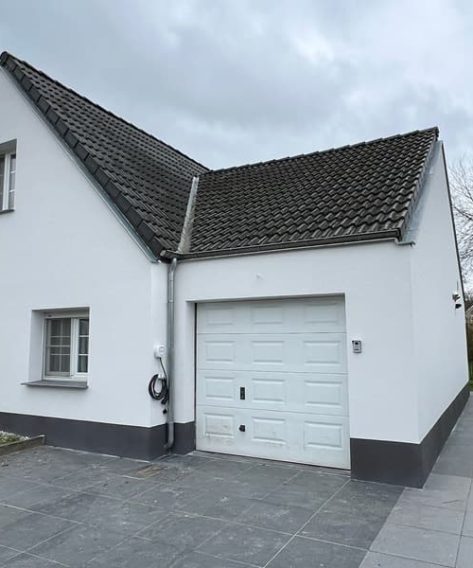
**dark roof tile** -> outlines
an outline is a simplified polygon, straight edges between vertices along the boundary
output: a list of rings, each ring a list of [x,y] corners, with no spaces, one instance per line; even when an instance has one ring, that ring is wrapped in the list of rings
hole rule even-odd
[[[188,255],[229,254],[267,248],[283,248],[384,237],[401,238],[421,184],[428,160],[438,136],[438,129],[432,128],[355,145],[278,160],[207,172],[200,176],[195,204],[193,228]]]
[[[180,239],[192,177],[206,172],[206,168],[180,152],[85,98],[22,61],[5,52],[0,57],[0,64],[9,72],[63,139],[119,208],[141,237],[138,227],[141,220],[147,223],[145,244],[156,254],[165,249],[176,250]],[[152,239],[149,234],[150,229],[153,233]]]

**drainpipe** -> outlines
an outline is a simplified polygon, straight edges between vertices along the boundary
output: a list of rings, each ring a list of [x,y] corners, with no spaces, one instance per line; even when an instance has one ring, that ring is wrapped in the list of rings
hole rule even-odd
[[[174,330],[175,326],[174,322],[175,318],[174,306],[175,292],[175,273],[177,265],[177,259],[175,256],[169,265],[168,271],[167,292],[167,372],[169,395],[167,418],[167,440],[165,446],[165,450],[171,450],[174,444],[174,416],[173,401],[174,397],[173,392],[174,370]]]

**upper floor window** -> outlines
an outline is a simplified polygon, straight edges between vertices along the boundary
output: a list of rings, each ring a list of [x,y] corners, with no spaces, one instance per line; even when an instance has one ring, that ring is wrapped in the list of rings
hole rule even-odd
[[[12,210],[14,207],[15,185],[16,179],[16,151],[14,148],[10,151],[2,151],[2,147],[11,147],[12,143],[0,144],[0,211]]]

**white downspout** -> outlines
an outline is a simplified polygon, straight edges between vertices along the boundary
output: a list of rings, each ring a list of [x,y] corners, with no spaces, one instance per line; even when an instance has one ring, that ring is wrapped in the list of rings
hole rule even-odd
[[[169,395],[167,418],[167,440],[165,446],[165,450],[169,451],[173,447],[175,439],[174,424],[174,395],[175,327],[175,276],[178,260],[174,255],[168,269],[167,297],[167,372]],[[199,177],[194,177],[193,179],[185,216],[181,237],[177,252],[180,253],[187,252],[190,244],[190,239],[193,222],[194,205],[198,187]]]
[[[174,406],[173,402],[174,396],[173,386],[174,376],[174,343],[175,313],[174,309],[175,289],[175,273],[177,266],[177,258],[173,257],[168,269],[167,296],[167,375],[169,395],[167,418],[167,440],[165,446],[165,450],[170,450],[174,444]]]

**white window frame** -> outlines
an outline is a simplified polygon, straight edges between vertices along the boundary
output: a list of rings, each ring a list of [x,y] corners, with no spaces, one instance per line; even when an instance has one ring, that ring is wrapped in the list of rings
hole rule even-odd
[[[79,339],[79,320],[86,319],[89,321],[89,336],[88,363],[87,367],[89,370],[90,358],[90,317],[89,312],[69,312],[57,312],[45,314],[44,318],[43,363],[43,369],[42,376],[44,381],[67,380],[79,380],[87,382],[88,372],[84,373],[78,371]],[[49,340],[48,333],[48,322],[54,319],[71,319],[71,335],[70,358],[70,367],[69,372],[55,372],[52,374],[47,373],[48,363],[48,344]]]
[[[10,185],[11,163],[11,159],[14,155],[16,160],[16,150],[11,152],[5,153],[1,153],[0,155],[4,160],[3,188],[2,202],[0,204],[0,211],[9,211],[14,209],[14,203],[10,208],[10,195],[11,193],[15,194],[16,184],[16,165],[15,168],[15,187],[12,191]]]

